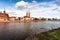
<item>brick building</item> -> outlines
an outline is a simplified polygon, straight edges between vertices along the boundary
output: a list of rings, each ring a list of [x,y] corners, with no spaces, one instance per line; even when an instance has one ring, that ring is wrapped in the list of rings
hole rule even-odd
[[[3,12],[0,12],[0,21],[8,21],[9,17],[10,16],[6,13],[5,9]]]

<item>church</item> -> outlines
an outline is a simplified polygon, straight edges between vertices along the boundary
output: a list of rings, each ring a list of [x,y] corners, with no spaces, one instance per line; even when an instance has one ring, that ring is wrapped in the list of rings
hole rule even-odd
[[[29,21],[30,19],[30,12],[28,12],[27,12],[25,17],[24,15],[24,20]]]
[[[27,12],[25,16],[21,18],[21,21],[30,21],[30,12]]]

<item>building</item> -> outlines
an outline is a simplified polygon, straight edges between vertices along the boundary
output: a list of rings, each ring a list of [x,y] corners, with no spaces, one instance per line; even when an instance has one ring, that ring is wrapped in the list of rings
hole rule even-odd
[[[31,19],[32,22],[34,19],[34,17],[29,18]]]
[[[9,17],[10,16],[6,13],[5,9],[3,12],[0,12],[0,21],[8,21]]]
[[[9,16],[9,21],[15,21],[16,17],[14,16],[10,17]]]
[[[26,16],[23,17],[24,21],[30,21],[30,12],[28,12],[27,11]]]

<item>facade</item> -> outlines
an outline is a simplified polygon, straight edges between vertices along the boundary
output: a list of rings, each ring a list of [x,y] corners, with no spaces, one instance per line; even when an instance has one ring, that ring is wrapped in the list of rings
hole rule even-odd
[[[9,17],[9,16],[5,11],[5,10],[2,12],[0,12],[0,21],[8,21]]]
[[[30,21],[30,12],[28,12],[27,12],[25,17],[24,15],[24,19],[23,17],[24,21]]]
[[[14,16],[10,17],[9,16],[9,21],[15,21],[16,17]]]

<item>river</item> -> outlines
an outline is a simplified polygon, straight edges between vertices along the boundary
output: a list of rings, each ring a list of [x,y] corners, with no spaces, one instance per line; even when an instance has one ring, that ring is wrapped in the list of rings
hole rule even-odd
[[[17,22],[19,23],[15,22],[11,22],[5,23],[0,23],[0,40],[25,40],[25,38],[36,33],[41,32],[47,31],[52,29],[59,28],[60,26],[60,21],[46,21],[42,22],[28,22],[22,23],[24,22]]]

